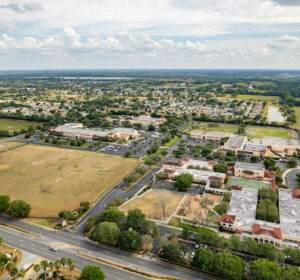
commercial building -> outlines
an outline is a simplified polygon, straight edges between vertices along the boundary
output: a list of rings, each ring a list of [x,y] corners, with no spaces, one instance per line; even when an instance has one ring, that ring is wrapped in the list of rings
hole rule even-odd
[[[272,137],[266,136],[266,137],[259,139],[261,138],[256,138],[252,139],[252,143],[264,145],[268,148],[277,153],[282,154],[288,155],[292,156],[293,154],[298,152],[299,149],[300,151],[300,141],[297,139],[288,139],[277,137]]]
[[[247,137],[246,136],[242,136],[232,135],[225,144],[220,150],[225,151],[231,150],[235,152],[237,155],[238,151],[242,150],[243,147],[247,139]]]
[[[194,139],[208,140],[213,141],[219,141],[223,138],[230,137],[234,135],[235,134],[223,132],[216,132],[202,131],[194,130],[190,132],[190,137]]]
[[[95,137],[104,138],[106,137],[111,138],[127,139],[133,139],[138,138],[139,134],[136,129],[126,128],[117,128],[110,130],[96,130],[83,128],[83,125],[79,123],[69,123],[67,124],[52,128],[51,130],[62,135],[63,137],[81,139],[89,140],[93,140]]]
[[[163,117],[157,118],[151,117],[151,115],[147,115],[145,114],[143,115],[135,116],[131,118],[122,119],[124,120],[122,121],[127,121],[131,123],[132,124],[138,123],[142,124],[143,127],[147,127],[150,125],[152,125],[156,127],[165,122],[166,120],[167,119]]]
[[[223,213],[220,220],[220,224],[223,228],[240,234],[245,237],[249,237],[259,242],[270,243],[278,246],[299,247],[300,243],[300,190],[278,189],[279,199],[279,208],[280,224],[263,221],[256,219],[256,212],[258,195],[258,191],[253,189],[235,188],[232,193],[229,209],[227,213]]]
[[[251,179],[263,180],[264,176],[265,168],[263,164],[258,164],[242,162],[236,162],[235,166],[234,167],[234,176],[242,178]]]

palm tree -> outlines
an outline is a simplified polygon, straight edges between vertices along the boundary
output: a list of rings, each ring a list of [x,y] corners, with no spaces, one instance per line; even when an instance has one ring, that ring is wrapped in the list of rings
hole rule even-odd
[[[34,270],[36,274],[38,274],[40,270],[40,265],[39,264],[35,264],[33,267],[33,271]]]
[[[67,262],[66,257],[65,259],[64,257],[60,259],[60,262],[63,268],[65,266]]]
[[[75,265],[72,259],[70,258],[67,259],[67,264],[69,268],[70,276],[72,271],[75,267]]]
[[[40,266],[43,268],[44,272],[45,273],[48,267],[48,261],[47,260],[43,260],[40,262]]]
[[[52,275],[52,280],[53,278],[53,272],[54,264],[51,260],[48,264],[49,267],[51,271]]]
[[[56,273],[57,273],[56,277],[58,277],[58,273],[61,266],[61,264],[60,260],[55,260],[54,265],[56,269]]]

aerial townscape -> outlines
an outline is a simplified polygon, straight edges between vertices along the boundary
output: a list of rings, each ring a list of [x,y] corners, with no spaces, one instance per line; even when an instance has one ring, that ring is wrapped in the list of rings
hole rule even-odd
[[[300,0],[203,1],[151,0],[72,0],[68,1],[46,0],[0,0],[0,279],[121,280],[163,279],[168,280],[300,280]]]

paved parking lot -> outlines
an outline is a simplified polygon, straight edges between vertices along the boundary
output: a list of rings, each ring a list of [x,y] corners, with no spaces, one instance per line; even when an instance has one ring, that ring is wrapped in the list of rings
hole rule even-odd
[[[155,140],[160,139],[161,136],[160,133],[154,132],[140,131],[140,133],[143,137],[144,138],[137,139],[132,141],[128,144],[125,145],[113,143],[103,143],[101,147],[98,151],[104,153],[108,154],[124,156],[126,152],[130,152],[132,156],[136,157],[141,158],[147,155],[147,151],[155,142]]]

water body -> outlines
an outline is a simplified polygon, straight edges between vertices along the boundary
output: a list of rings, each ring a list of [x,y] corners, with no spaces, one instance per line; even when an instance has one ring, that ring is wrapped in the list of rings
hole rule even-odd
[[[285,122],[285,118],[284,117],[277,107],[273,106],[270,105],[268,109],[268,121],[271,122]]]

